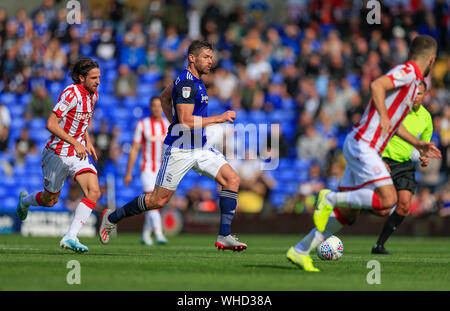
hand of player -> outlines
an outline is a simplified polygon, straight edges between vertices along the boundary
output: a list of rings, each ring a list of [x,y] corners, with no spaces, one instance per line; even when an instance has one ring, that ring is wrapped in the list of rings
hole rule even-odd
[[[386,137],[390,132],[392,128],[391,122],[388,116],[381,116],[380,119],[380,123],[381,135],[382,137]]]
[[[220,123],[224,123],[228,121],[232,123],[233,123],[236,118],[236,112],[231,110],[229,110],[225,112],[221,115],[222,119],[222,122]]]
[[[441,158],[442,156],[441,152],[433,143],[424,141],[419,141],[419,143],[416,147],[416,148],[420,153],[423,156],[421,157],[425,156],[431,158]]]
[[[92,144],[88,144],[87,147],[87,151],[92,157],[95,162],[97,162],[98,158],[96,154],[95,148]]]
[[[384,161],[383,162],[389,173],[391,173],[391,170],[388,164]]]
[[[86,147],[81,144],[82,143],[77,142],[74,146],[74,148],[76,153],[76,157],[80,158],[80,160],[84,160],[87,156],[87,151]]]
[[[132,176],[131,173],[126,173],[125,177],[124,178],[124,182],[125,186],[128,186],[132,180]]]
[[[423,167],[427,167],[429,163],[429,158],[425,156],[420,156],[419,159],[421,163],[422,168]]]

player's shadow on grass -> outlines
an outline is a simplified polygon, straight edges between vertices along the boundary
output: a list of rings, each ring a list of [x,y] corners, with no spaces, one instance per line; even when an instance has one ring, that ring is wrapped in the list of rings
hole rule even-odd
[[[243,267],[250,268],[255,268],[272,269],[289,270],[298,270],[298,269],[294,267],[290,267],[285,265],[270,265],[262,264],[260,265],[256,264],[252,265],[244,264]]]

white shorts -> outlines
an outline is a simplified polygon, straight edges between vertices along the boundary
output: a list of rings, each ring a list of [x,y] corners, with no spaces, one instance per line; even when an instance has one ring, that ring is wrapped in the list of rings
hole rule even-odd
[[[216,177],[220,169],[223,165],[228,164],[223,154],[213,148],[205,149],[200,148],[190,149],[183,149],[170,146],[164,144],[163,151],[163,160],[157,176],[156,185],[171,190],[175,191],[181,180],[188,171],[192,169],[201,175],[203,175],[215,180]]]
[[[83,160],[81,160],[75,156],[61,156],[57,155],[52,151],[46,148],[42,152],[42,158],[41,162],[44,181],[44,189],[49,192],[55,194],[61,190],[68,176],[71,176],[74,180],[80,173],[91,172],[97,175],[97,171],[90,156],[89,156]]]
[[[154,190],[156,179],[158,174],[158,170],[157,170],[154,172],[153,172],[149,169],[147,169],[141,172],[141,179],[143,187],[143,191],[145,192],[149,192]]]
[[[343,150],[346,161],[346,167],[339,185],[339,190],[342,191],[356,190],[365,187],[375,189],[384,185],[393,184],[390,174],[381,158],[378,154],[375,149],[371,148],[365,141],[356,141],[351,135],[347,135],[344,144]]]

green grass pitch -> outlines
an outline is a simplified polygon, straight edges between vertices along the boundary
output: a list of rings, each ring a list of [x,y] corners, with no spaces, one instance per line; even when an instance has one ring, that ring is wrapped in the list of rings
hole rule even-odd
[[[351,236],[345,235],[339,236],[344,243],[344,255],[340,260],[332,262],[320,261],[314,252],[312,256],[315,264],[322,272],[310,273],[302,271],[286,260],[285,254],[288,248],[296,243],[303,235],[238,235],[248,245],[248,249],[240,253],[215,250],[215,235],[183,234],[170,238],[168,245],[148,247],[141,245],[139,234],[120,234],[112,238],[109,245],[103,245],[95,238],[82,238],[81,242],[89,247],[89,253],[77,254],[59,248],[59,238],[27,237],[16,235],[0,235],[0,290],[73,290],[176,291],[289,291],[316,290],[363,291],[392,290],[424,290],[431,291],[450,290],[450,247],[447,238],[432,238],[392,237],[386,246],[395,255],[387,256],[369,254],[376,237]],[[66,266],[71,259],[80,262],[80,284],[69,285],[66,280],[68,273],[72,270]],[[366,264],[375,258],[380,264],[380,284],[368,284],[367,275],[372,271]]]

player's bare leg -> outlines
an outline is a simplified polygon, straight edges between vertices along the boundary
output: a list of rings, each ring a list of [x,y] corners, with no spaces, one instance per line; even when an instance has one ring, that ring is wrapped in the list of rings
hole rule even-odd
[[[392,254],[386,250],[384,246],[385,243],[390,236],[397,228],[402,222],[408,213],[411,206],[411,202],[413,194],[410,190],[399,190],[397,193],[398,197],[398,201],[394,211],[393,210],[383,227],[382,231],[375,245],[373,246],[372,251],[373,254]],[[386,215],[390,213],[390,210],[382,210],[378,215]],[[384,213],[386,211],[389,213]]]
[[[229,249],[235,251],[241,251],[246,249],[247,245],[239,240],[235,235],[231,235],[231,225],[237,204],[237,197],[239,188],[240,180],[239,176],[235,172],[229,164],[224,164],[220,169],[216,177],[217,182],[222,185],[222,189],[220,197],[221,220],[219,234],[217,239],[215,245],[219,250]]]
[[[319,196],[316,209],[314,213],[314,221],[318,230],[322,232],[326,225],[328,217],[331,213],[332,207],[340,207],[345,208],[347,207],[355,209],[368,209],[375,212],[383,210],[388,210],[396,204],[397,200],[397,196],[395,188],[393,184],[387,184],[378,187],[374,190],[367,188],[363,188],[351,191],[333,192],[328,190],[325,194],[323,189],[319,194]]]
[[[18,205],[16,211],[18,216],[21,221],[23,221],[27,218],[28,212],[30,206],[37,206],[52,207],[58,202],[59,198],[60,192],[56,193],[51,193],[46,190],[42,191],[37,191],[30,194],[25,190],[22,190],[19,196],[19,200]]]

